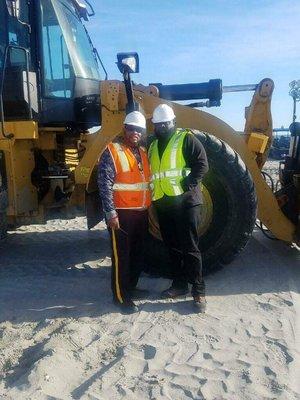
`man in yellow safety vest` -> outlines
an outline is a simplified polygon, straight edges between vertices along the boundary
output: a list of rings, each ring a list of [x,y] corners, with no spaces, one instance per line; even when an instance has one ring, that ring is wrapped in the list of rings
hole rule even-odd
[[[151,169],[151,181],[152,201],[157,213],[161,234],[164,242],[168,248],[172,264],[173,280],[171,287],[162,293],[163,298],[174,298],[188,293],[188,283],[192,284],[192,294],[194,301],[194,307],[197,312],[204,312],[206,307],[205,288],[202,273],[202,260],[199,248],[199,230],[201,215],[202,195],[200,187],[200,183],[204,175],[208,170],[208,164],[205,150],[201,143],[191,132],[181,129],[176,129],[175,115],[172,108],[165,104],[161,104],[154,109],[152,121],[156,138],[151,144],[148,152]]]

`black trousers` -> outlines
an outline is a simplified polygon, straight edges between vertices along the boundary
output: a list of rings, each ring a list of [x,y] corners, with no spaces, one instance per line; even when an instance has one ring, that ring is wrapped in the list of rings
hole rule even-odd
[[[116,230],[108,229],[111,237],[112,258],[111,289],[112,287],[113,298],[118,302],[123,303],[130,300],[130,290],[134,288],[137,284],[143,265],[144,244],[148,230],[148,210],[131,210],[117,209],[121,229]]]
[[[192,295],[205,295],[205,286],[202,274],[202,259],[198,244],[199,242],[199,226],[201,218],[201,205],[197,205],[189,208],[178,207],[174,208],[163,208],[156,207],[161,234],[164,242],[168,249],[172,264],[173,280],[172,286],[178,288],[188,288],[188,283],[192,283]]]

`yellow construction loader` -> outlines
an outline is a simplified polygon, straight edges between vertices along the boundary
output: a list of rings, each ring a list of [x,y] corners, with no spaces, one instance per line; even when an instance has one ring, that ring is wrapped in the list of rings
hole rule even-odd
[[[193,130],[205,147],[209,158],[210,170],[203,182],[205,209],[201,229],[200,245],[207,271],[218,263],[228,263],[244,248],[250,238],[257,218],[277,238],[288,243],[299,242],[300,176],[300,126],[295,121],[291,127],[292,138],[289,155],[280,167],[280,187],[275,193],[261,174],[272,140],[272,122],[270,108],[273,85],[272,79],[265,79],[257,85],[225,87],[218,78],[204,83],[177,85],[151,84],[147,86],[132,84],[131,75],[139,70],[137,53],[118,53],[118,66],[123,76],[122,81],[100,80],[99,66],[101,61],[82,22],[94,14],[91,3],[75,0],[0,0],[0,195],[1,237],[5,236],[7,228],[33,223],[43,223],[53,210],[61,210],[60,217],[74,207],[85,207],[89,229],[101,219],[101,207],[97,192],[96,178],[97,162],[106,145],[121,132],[125,113],[137,109],[142,110],[147,120],[148,132],[152,131],[151,119],[153,110],[159,103],[167,103],[172,106],[176,115],[177,126]],[[246,108],[245,132],[237,132],[222,120],[196,108],[220,105],[223,93],[241,90],[255,90],[250,106]],[[155,215],[151,213],[151,233],[159,239]],[[175,102],[183,100],[196,100],[199,102],[183,105]],[[100,126],[93,134],[89,128]]]

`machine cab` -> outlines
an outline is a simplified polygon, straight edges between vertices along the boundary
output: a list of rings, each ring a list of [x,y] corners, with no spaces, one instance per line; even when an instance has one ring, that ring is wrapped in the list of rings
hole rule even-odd
[[[7,121],[33,119],[38,121],[41,126],[53,126],[76,127],[83,129],[100,125],[100,78],[98,64],[93,46],[81,19],[87,18],[88,12],[83,3],[76,0],[0,0],[0,94],[2,98],[0,111],[2,119]]]

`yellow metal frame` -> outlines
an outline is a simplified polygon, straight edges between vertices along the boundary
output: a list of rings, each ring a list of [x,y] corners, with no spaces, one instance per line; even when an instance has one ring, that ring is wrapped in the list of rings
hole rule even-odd
[[[240,156],[251,173],[255,186],[258,198],[258,217],[267,228],[279,239],[289,242],[293,241],[296,227],[282,212],[273,193],[261,175],[261,169],[266,159],[272,138],[272,123],[270,107],[271,97],[274,85],[271,80],[265,79],[258,86],[250,105],[246,110],[246,121],[244,134],[240,134],[222,120],[208,113],[175,103],[166,101],[158,97],[158,89],[153,86],[146,87],[142,85],[134,86],[134,96],[146,116],[149,133],[154,129],[150,121],[154,109],[158,104],[165,103],[170,104],[174,110],[178,127],[199,130],[213,135],[229,144]],[[9,204],[8,215],[15,216],[23,215],[34,220],[34,216],[42,214],[37,198],[36,188],[32,185],[29,171],[33,171],[34,165],[33,149],[37,147],[45,151],[51,151],[55,146],[54,136],[57,130],[44,128],[39,132],[37,123],[32,121],[5,122],[5,134],[10,134],[8,138],[0,138],[0,150],[4,150],[5,154],[9,193]],[[94,135],[81,134],[86,150],[78,165],[74,170],[76,186],[70,200],[71,204],[83,204],[85,190],[92,192],[95,188],[94,176],[93,172],[98,159],[108,143],[112,141],[122,131],[126,105],[127,101],[124,84],[119,81],[103,81],[101,84],[102,128]]]
[[[5,134],[9,135],[10,139],[4,138],[0,138],[0,150],[4,151],[5,157],[8,185],[8,192],[9,206],[7,212],[8,216],[29,215],[33,217],[39,212],[36,188],[31,183],[31,172],[34,168],[34,155],[32,150],[34,146],[34,142],[39,136],[37,123],[33,121],[16,121],[12,122],[4,122],[4,128]]]
[[[270,107],[270,100],[273,89],[272,81],[264,80],[255,94],[251,104],[247,109],[245,135],[240,135],[231,127],[223,121],[213,115],[182,105],[164,100],[158,97],[155,88],[139,86],[135,88],[135,100],[138,101],[147,119],[149,131],[151,128],[150,119],[154,109],[158,104],[165,103],[171,105],[174,110],[178,127],[199,130],[213,135],[229,144],[240,156],[249,170],[254,182],[258,198],[258,217],[262,222],[277,238],[287,242],[293,242],[294,234],[296,227],[282,212],[273,193],[261,175],[261,168],[267,156],[268,146],[265,146],[265,152],[261,153],[250,150],[247,143],[249,135],[256,132],[268,136],[271,142],[272,126]],[[118,81],[105,81],[101,83],[102,103],[102,126],[92,143],[87,149],[75,172],[75,179],[77,184],[85,185],[87,189],[91,175],[99,157],[108,143],[114,139],[122,130],[125,113],[126,95],[123,83]]]

